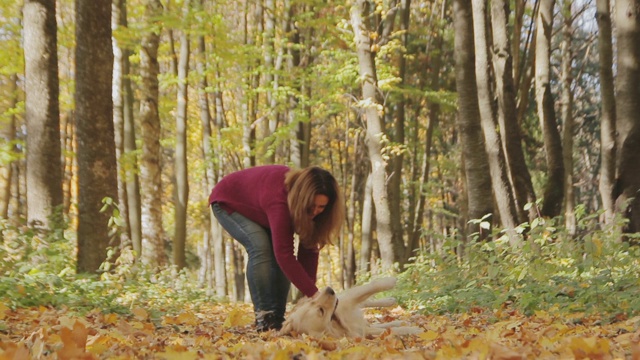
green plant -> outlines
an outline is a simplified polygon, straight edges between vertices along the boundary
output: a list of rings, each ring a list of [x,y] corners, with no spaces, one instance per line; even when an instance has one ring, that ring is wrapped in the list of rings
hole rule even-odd
[[[400,290],[394,294],[406,305],[425,312],[441,313],[448,312],[465,312],[474,307],[495,309],[507,306],[529,314],[541,310],[564,309],[562,311],[607,314],[614,316],[621,313],[629,315],[640,311],[640,302],[636,295],[640,290],[640,248],[620,241],[620,223],[602,229],[594,219],[598,214],[588,215],[579,212],[580,237],[573,238],[558,224],[560,219],[545,220],[540,219],[528,226],[527,238],[523,240],[522,247],[514,248],[504,238],[496,238],[492,241],[467,243],[463,257],[458,252],[460,242],[454,239],[446,239],[437,253],[421,253],[401,276]]]

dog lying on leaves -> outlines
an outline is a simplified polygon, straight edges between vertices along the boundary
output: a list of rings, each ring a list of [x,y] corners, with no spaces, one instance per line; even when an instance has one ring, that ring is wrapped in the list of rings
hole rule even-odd
[[[396,301],[392,298],[370,299],[371,296],[380,292],[391,289],[396,285],[396,278],[390,277],[376,280],[369,283],[351,288],[338,295],[329,286],[311,298],[302,299],[294,308],[283,325],[280,334],[302,333],[317,337],[325,335],[335,337],[356,337],[379,336],[389,329],[391,334],[400,335],[417,334],[423,332],[419,327],[402,326],[400,321],[385,323],[370,324],[364,316],[363,309],[369,307],[387,307],[395,305]]]

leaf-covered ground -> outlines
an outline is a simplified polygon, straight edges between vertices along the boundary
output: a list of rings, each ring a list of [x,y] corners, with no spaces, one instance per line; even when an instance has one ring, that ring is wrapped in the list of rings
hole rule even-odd
[[[186,309],[175,315],[147,311],[141,307],[132,308],[132,315],[104,313],[98,309],[81,316],[69,309],[56,309],[47,307],[11,309],[0,303],[0,359],[199,359],[491,359],[640,359],[640,317],[611,319],[606,320],[584,315],[561,316],[543,312],[527,317],[510,310],[495,311],[473,310],[469,313],[443,316],[428,316],[412,314],[401,309],[370,310],[367,314],[373,322],[403,320],[424,328],[422,335],[398,337],[387,334],[374,338],[341,339],[280,336],[273,332],[258,334],[253,330],[251,308],[245,304],[214,304],[194,310]]]

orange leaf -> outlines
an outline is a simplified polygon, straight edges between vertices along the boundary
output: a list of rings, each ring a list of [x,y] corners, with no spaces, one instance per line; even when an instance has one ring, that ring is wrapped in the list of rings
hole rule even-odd
[[[30,359],[29,351],[26,345],[22,342],[18,343],[12,343],[4,342],[0,341],[0,360],[26,360]]]
[[[92,354],[86,353],[86,344],[89,331],[82,322],[76,321],[71,330],[67,327],[62,327],[60,335],[63,345],[63,347],[57,352],[59,359],[74,359],[78,358],[83,359],[93,359],[94,357]]]
[[[632,360],[640,360],[640,345],[639,343],[635,343],[631,346]]]
[[[517,360],[526,359],[526,355],[521,351],[516,351],[499,344],[493,343],[491,346],[491,353],[490,358],[494,360]]]

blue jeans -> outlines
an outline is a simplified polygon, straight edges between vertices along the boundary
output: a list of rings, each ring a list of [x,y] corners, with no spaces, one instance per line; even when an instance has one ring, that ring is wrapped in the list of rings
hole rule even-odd
[[[279,323],[284,320],[286,305],[291,283],[281,270],[276,260],[272,246],[271,234],[269,230],[236,212],[230,214],[215,202],[211,206],[214,215],[225,230],[235,239],[243,245],[248,254],[248,261],[246,269],[246,274],[249,290],[254,307],[257,321],[267,314],[272,314]]]

